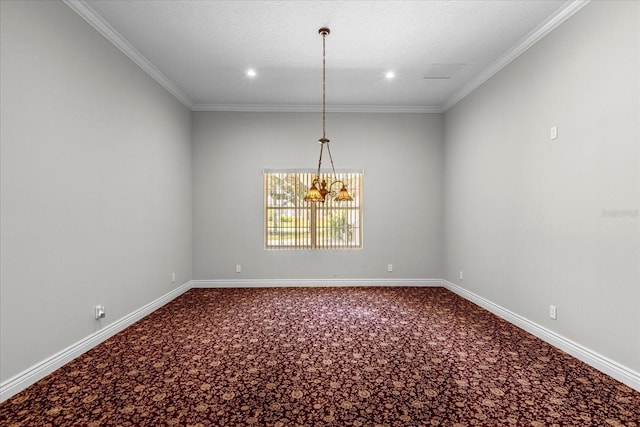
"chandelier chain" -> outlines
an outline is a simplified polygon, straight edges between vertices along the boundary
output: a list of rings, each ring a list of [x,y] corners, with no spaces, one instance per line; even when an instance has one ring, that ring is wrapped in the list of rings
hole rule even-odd
[[[322,85],[323,99],[322,97],[323,108],[322,112],[323,120],[323,139],[326,139],[326,37],[327,33],[322,31],[323,45],[323,68]]]
[[[315,202],[324,202],[326,194],[336,198],[334,200],[339,202],[346,201],[352,201],[353,199],[349,193],[344,182],[337,179],[334,163],[329,145],[329,140],[326,136],[326,37],[330,32],[329,28],[323,27],[319,31],[323,38],[322,43],[323,48],[322,67],[322,137],[319,141],[321,145],[320,153],[318,161],[318,168],[316,176],[313,180],[311,187],[304,197],[304,201]],[[323,153],[326,144],[327,152],[328,153],[333,174],[333,180],[329,185],[324,178],[321,181],[321,169]],[[332,188],[337,184],[343,185],[339,192]]]

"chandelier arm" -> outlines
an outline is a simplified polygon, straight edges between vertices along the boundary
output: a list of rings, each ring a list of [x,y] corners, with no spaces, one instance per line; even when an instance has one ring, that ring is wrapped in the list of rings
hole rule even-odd
[[[331,191],[330,195],[335,196],[337,193],[337,191],[332,189],[333,186],[339,183],[340,184],[342,184],[342,186],[346,186],[346,184],[341,180],[334,180],[329,186],[329,188]]]
[[[329,156],[331,164],[333,174],[333,178],[335,182],[337,180],[337,176],[335,171],[334,164],[331,153],[328,141],[326,144],[327,145],[327,149]],[[324,143],[323,145],[325,145]]]
[[[321,148],[319,158],[317,173],[317,175],[316,179],[319,180],[320,176],[321,167],[323,152],[324,147],[325,143],[321,144]],[[331,159],[330,150],[329,152],[330,157]],[[328,149],[328,146],[327,147]]]

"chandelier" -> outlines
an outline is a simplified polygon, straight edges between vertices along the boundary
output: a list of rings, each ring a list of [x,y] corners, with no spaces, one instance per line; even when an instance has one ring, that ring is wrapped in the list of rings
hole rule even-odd
[[[321,146],[316,177],[313,179],[311,187],[307,192],[304,198],[305,201],[314,202],[324,202],[327,195],[334,198],[335,201],[352,201],[353,199],[349,193],[344,182],[337,179],[333,161],[329,145],[330,140],[326,136],[326,79],[325,40],[330,31],[327,27],[319,28],[319,34],[322,35],[323,43],[323,63],[322,86],[322,138],[318,139]],[[329,157],[333,174],[333,181],[328,184],[324,178],[320,182],[320,173],[322,161],[323,151],[326,146]],[[342,186],[338,193],[333,187]]]

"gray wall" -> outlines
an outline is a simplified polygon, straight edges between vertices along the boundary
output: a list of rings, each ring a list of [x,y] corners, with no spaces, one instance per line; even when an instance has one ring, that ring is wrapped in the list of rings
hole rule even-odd
[[[329,114],[327,123],[337,168],[364,168],[364,249],[352,251],[264,251],[262,239],[262,168],[315,168],[321,124],[319,113],[191,113],[61,2],[1,2],[0,225],[0,382],[192,279],[209,279],[348,278],[444,278],[635,370],[640,370],[639,129],[640,15],[638,2],[592,2],[443,116],[439,115]],[[92,311],[95,304],[107,305],[108,318],[96,323]],[[558,305],[558,320],[548,319],[548,305]],[[549,127],[559,126],[559,139],[549,141]],[[243,264],[243,273],[234,273],[235,264]],[[458,270],[465,270],[465,281],[458,280]],[[178,280],[171,284],[170,273],[176,271]],[[394,263],[394,273],[385,271],[388,263]]]
[[[191,183],[190,112],[62,2],[23,2],[1,1],[0,5],[1,51],[1,140],[0,337],[0,377],[3,381],[163,295],[191,279]],[[98,323],[93,319],[93,308],[97,304],[105,304],[108,316]],[[171,282],[171,272],[176,272],[176,283]]]
[[[360,250],[328,251],[263,250],[263,197],[262,172],[264,168],[317,168],[322,121],[320,113],[226,113],[202,112],[193,114],[194,218],[194,279],[361,278],[440,278],[442,261],[441,205],[442,201],[443,129],[441,115],[411,114],[327,114],[327,136],[330,140],[336,168],[364,168],[364,248]],[[235,264],[242,264],[242,273],[235,274]],[[387,273],[388,263],[394,264],[394,273]]]
[[[640,193],[639,121],[640,81],[640,2],[592,2],[445,114],[446,149],[445,154],[445,278],[481,296],[635,370],[640,371],[640,230],[638,214]],[[551,320],[548,314],[551,303],[558,307],[558,319]],[[558,139],[550,141],[550,127],[558,125]],[[458,270],[464,270],[464,281],[458,279]]]

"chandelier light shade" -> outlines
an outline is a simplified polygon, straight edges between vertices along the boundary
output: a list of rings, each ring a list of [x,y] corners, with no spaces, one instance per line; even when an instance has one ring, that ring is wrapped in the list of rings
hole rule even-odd
[[[304,200],[312,203],[321,202],[325,202],[326,196],[328,195],[338,202],[345,201],[352,201],[353,199],[348,191],[345,183],[337,178],[333,161],[329,145],[330,141],[326,136],[326,36],[330,35],[330,30],[325,27],[318,29],[319,34],[322,35],[323,44],[322,85],[322,138],[318,139],[321,145],[317,173],[310,188],[305,195]],[[329,157],[333,174],[333,178],[332,182],[328,184],[325,179],[320,180],[320,173],[322,162],[322,156],[325,146]],[[337,193],[333,188],[342,185],[341,189]]]
[[[341,189],[338,193],[334,200],[337,201],[352,201],[353,199],[351,195],[349,193],[346,187],[343,182],[343,185]]]

